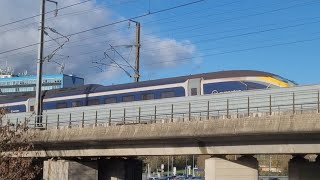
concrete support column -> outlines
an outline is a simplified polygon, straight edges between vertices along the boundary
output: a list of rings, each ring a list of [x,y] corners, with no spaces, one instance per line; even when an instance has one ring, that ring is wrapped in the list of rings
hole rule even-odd
[[[303,155],[295,155],[289,162],[288,167],[289,175],[289,179],[292,180],[319,180],[320,178],[320,167],[319,156],[317,157],[316,162],[310,162],[309,160],[305,159]]]
[[[236,162],[243,165],[251,168],[254,169],[258,170],[259,166],[259,163],[257,159],[251,155],[244,155],[240,157],[234,162]]]
[[[257,180],[258,178],[258,161],[252,156],[244,156],[237,159],[239,160],[234,161],[226,160],[225,158],[217,157],[213,157],[205,160],[205,179],[208,180]]]
[[[48,161],[44,161],[43,174],[43,179],[46,180],[58,180],[56,179],[63,180],[98,180],[98,165],[96,161],[85,162],[81,162],[62,160],[56,160],[58,161],[50,160],[46,160]]]
[[[142,180],[142,161],[135,159],[134,159],[112,158],[111,159],[99,160],[99,180]]]

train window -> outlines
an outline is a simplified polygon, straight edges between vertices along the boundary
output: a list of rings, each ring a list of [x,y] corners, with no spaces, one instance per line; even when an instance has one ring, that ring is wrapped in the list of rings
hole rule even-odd
[[[154,99],[154,94],[152,93],[148,94],[142,94],[141,99],[144,100],[149,100]]]
[[[110,104],[118,102],[116,101],[118,100],[114,97],[110,98],[106,98],[105,100],[105,104]]]
[[[197,88],[191,88],[191,96],[194,96],[198,94],[197,92]]]
[[[172,91],[168,91],[166,92],[162,92],[161,94],[161,98],[168,98],[175,97],[175,93]]]
[[[134,101],[134,96],[132,95],[128,96],[126,96],[122,97],[122,102],[129,102]]]
[[[99,99],[90,99],[92,100],[88,100],[88,106],[95,105],[99,105],[100,103],[99,104]]]
[[[30,111],[34,111],[34,106],[30,106]]]
[[[78,107],[82,106],[82,102],[80,101],[75,101],[73,102],[72,103],[72,107]]]
[[[62,103],[57,103],[56,108],[58,109],[67,108],[67,103],[65,102],[60,102]]]

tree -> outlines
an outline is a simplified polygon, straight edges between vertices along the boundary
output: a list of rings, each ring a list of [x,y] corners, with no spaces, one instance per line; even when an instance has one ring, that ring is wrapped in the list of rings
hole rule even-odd
[[[0,125],[0,179],[4,179],[9,180],[18,179],[25,180],[30,179],[34,179],[39,173],[41,168],[34,158],[26,158],[22,157],[23,152],[27,151],[33,148],[32,144],[28,140],[25,135],[28,127],[24,124],[19,124],[15,125],[8,123],[3,125],[2,122],[3,117],[6,113],[6,109],[0,108],[0,118],[2,123]]]

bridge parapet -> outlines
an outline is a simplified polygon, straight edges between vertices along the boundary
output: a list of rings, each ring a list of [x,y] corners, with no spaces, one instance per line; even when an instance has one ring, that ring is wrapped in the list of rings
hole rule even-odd
[[[81,128],[91,126],[111,126],[125,124],[139,124],[162,123],[178,122],[215,119],[230,119],[250,117],[264,117],[269,116],[290,114],[292,115],[310,113],[315,111],[320,113],[320,97],[319,93],[320,85],[306,86],[288,88],[259,90],[199,96],[184,97],[124,103],[61,109],[44,111],[44,115],[41,118],[43,122],[36,122],[36,117],[31,113],[25,113],[9,114],[5,117],[1,119],[1,124],[17,124],[24,121],[30,127],[46,129],[57,128],[55,129],[68,128]]]

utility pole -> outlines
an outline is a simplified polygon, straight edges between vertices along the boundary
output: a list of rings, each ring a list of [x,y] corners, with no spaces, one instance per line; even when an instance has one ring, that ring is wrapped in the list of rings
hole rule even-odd
[[[195,159],[193,154],[193,158],[192,171],[192,177],[196,176],[195,175],[195,168],[194,170],[195,166]]]
[[[42,99],[41,95],[42,85],[42,70],[43,60],[44,40],[44,36],[45,16],[45,8],[46,0],[40,0],[40,5],[41,3],[40,10],[41,8],[40,15],[39,40],[40,40],[38,48],[37,67],[37,74],[36,93],[36,97],[35,108],[37,120],[36,125],[37,126],[42,123],[42,117],[41,119],[42,113]]]
[[[168,165],[167,171],[167,175],[169,178],[170,174],[170,156],[168,156],[168,162],[167,167]]]
[[[186,160],[185,171],[186,175],[188,175],[188,156],[186,156]]]
[[[173,176],[173,171],[174,163],[173,156],[171,156],[171,170]]]
[[[136,25],[136,43],[135,48],[136,46],[135,61],[135,67],[134,82],[139,82],[140,74],[139,68],[140,62],[139,63],[140,59],[140,31],[141,25],[140,27],[140,22],[134,21],[135,20],[130,20],[130,21],[135,23]]]
[[[42,69],[44,58],[43,59],[44,49],[44,36],[45,20],[45,16],[46,12],[45,9],[46,5],[46,1],[57,4],[56,5],[56,9],[55,14],[56,17],[58,9],[57,8],[58,2],[51,0],[40,0],[40,18],[39,37],[38,55],[37,58],[37,72],[36,91],[36,100],[35,104],[36,122],[36,127],[41,126],[42,122],[42,92]]]

